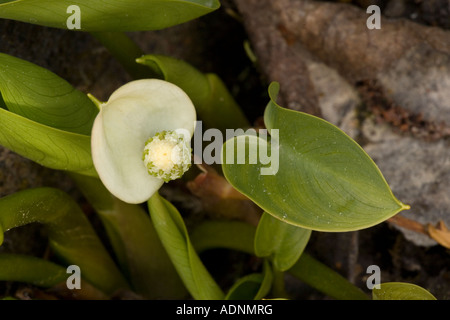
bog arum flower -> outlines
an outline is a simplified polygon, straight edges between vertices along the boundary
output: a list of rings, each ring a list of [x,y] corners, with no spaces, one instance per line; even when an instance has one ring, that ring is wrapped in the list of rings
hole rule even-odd
[[[116,90],[110,97],[108,101],[100,104],[100,111],[93,125],[91,143],[93,162],[100,178],[107,189],[115,196],[125,202],[132,203],[139,203],[147,201],[164,183],[181,177],[190,166],[191,158],[190,140],[193,134],[196,117],[196,111],[189,97],[178,87],[168,82],[155,79],[144,79],[130,82]]]

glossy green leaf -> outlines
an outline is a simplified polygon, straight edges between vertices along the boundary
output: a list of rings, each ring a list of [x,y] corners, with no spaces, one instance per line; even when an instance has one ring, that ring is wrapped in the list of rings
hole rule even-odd
[[[261,218],[258,225],[255,237],[255,254],[260,257],[270,257],[276,270],[285,271],[291,268],[299,258],[308,243],[311,233],[311,229],[306,229],[286,223],[266,213],[264,213]]]
[[[89,135],[91,131],[94,120],[98,112],[97,108],[85,94],[73,88],[68,82],[51,72],[43,68],[29,62],[4,54],[0,53],[0,91],[4,102],[8,110],[31,120],[54,128],[75,133]]]
[[[231,95],[223,82],[217,75],[209,73],[205,74],[184,61],[165,56],[157,55],[146,55],[136,60],[139,63],[147,66],[155,73],[161,75],[161,78],[176,85],[185,91],[191,99],[195,106],[200,119],[210,128],[216,128],[224,131],[226,129],[245,128],[249,127],[249,123],[239,106]]]
[[[72,133],[49,127],[20,116],[16,114],[0,108],[0,145],[1,145],[13,151],[42,165],[53,169],[71,171],[86,175],[96,176],[97,174],[93,165],[91,155],[90,136]]]
[[[423,288],[419,286],[413,284],[396,282],[391,282],[389,283],[382,283],[379,289],[374,288],[372,291],[372,295],[374,300],[437,300],[430,292]]]
[[[247,275],[236,281],[236,283],[231,287],[226,296],[224,300],[259,300],[264,298],[270,291],[273,279],[273,276],[271,268],[268,262],[265,261],[262,273],[255,273]]]
[[[108,253],[84,214],[73,199],[60,190],[51,188],[38,188],[25,190],[0,199],[0,245],[3,241],[3,232],[31,223],[42,223],[47,231],[50,246],[55,254],[65,263],[79,265],[82,277],[107,294],[111,294],[115,291],[121,289],[127,289],[128,285]]]
[[[71,25],[79,12],[80,29],[73,29],[81,31],[137,31],[162,29],[189,21],[218,9],[220,5],[219,0],[116,0],[100,1],[78,0],[18,0],[0,4],[0,18],[9,19],[46,26],[64,29],[68,29],[68,24]],[[74,5],[80,9],[72,9]]]
[[[245,135],[228,140],[223,147],[223,172],[228,181],[239,191],[250,198],[266,212],[288,223],[308,229],[333,232],[358,230],[375,225],[391,217],[401,211],[410,208],[396,199],[377,166],[359,145],[338,128],[322,119],[303,113],[283,108],[277,105],[275,101],[279,87],[277,83],[273,83],[269,88],[271,100],[266,108],[264,116],[266,127],[271,130],[272,140],[269,145],[260,137]],[[249,152],[236,154],[243,143],[247,150],[270,149],[271,159],[270,164],[262,164],[260,157],[256,164],[250,164]],[[233,151],[245,164],[232,163]],[[278,131],[279,140],[273,137]],[[254,150],[251,156],[256,155]]]
[[[148,206],[153,223],[161,241],[186,287],[194,299],[211,300],[223,299],[224,295],[201,261],[191,243],[186,227],[182,218],[177,209],[169,202],[163,198],[156,192],[148,202]]]

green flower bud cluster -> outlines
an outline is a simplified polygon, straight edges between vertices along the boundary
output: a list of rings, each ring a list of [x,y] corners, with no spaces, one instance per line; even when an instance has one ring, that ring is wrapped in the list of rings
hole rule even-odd
[[[149,174],[153,176],[161,179],[167,182],[180,178],[191,166],[191,153],[192,151],[183,135],[173,131],[163,131],[158,133],[153,137],[147,140],[144,150],[142,160],[143,160]]]

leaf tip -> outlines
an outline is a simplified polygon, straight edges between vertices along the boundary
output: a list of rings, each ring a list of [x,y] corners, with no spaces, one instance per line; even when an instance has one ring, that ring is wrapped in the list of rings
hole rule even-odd
[[[268,90],[269,94],[269,97],[275,102],[279,92],[280,88],[280,84],[278,82],[274,81],[270,83]]]
[[[403,210],[410,210],[411,208],[411,206],[406,204],[401,203],[402,209]]]
[[[145,64],[146,58],[145,60],[144,56],[142,56],[140,57],[135,59],[135,62],[139,64]]]
[[[87,95],[88,97],[94,104],[98,109],[99,110],[101,110],[101,108],[104,103],[99,100],[94,96],[92,94],[88,93]]]
[[[400,211],[409,210],[411,209],[411,206],[407,204],[405,204],[400,201],[398,201],[398,203],[400,206]]]

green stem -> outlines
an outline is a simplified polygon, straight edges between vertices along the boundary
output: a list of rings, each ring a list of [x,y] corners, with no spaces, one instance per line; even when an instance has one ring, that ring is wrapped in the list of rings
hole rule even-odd
[[[67,288],[66,282],[69,275],[64,267],[46,260],[31,256],[15,254],[10,254],[2,253],[0,256],[0,279],[3,281],[9,281],[29,283],[42,288],[52,288],[56,291],[57,287],[60,293],[64,292],[68,294],[71,290]],[[81,280],[80,288],[75,291],[77,299],[102,300],[109,298],[104,293],[93,287],[88,283]]]
[[[14,281],[28,283],[41,287],[46,288],[52,287],[67,280],[68,275],[65,268],[59,265],[49,261],[32,256],[2,253],[0,256],[0,277],[1,281]]]
[[[365,293],[339,274],[333,270],[304,252],[298,261],[288,272],[303,282],[320,291],[333,298],[341,300],[368,300],[369,298]]]
[[[99,215],[104,225],[120,266],[128,276],[135,291],[145,297],[151,299],[177,299],[186,297],[186,291],[175,269],[162,245],[147,213],[141,206],[125,203],[112,196],[98,179],[80,175],[72,174],[72,177],[80,189]]]
[[[370,298],[362,291],[336,272],[304,252],[294,266],[287,271],[302,281],[314,288],[333,298],[341,300],[366,300]],[[193,230],[190,238],[196,250],[200,252],[208,249],[217,248],[227,248],[242,251],[250,254],[254,254],[254,238],[256,230],[254,226],[240,222],[232,222],[208,221],[203,223]]]
[[[273,268],[273,278],[272,295],[277,298],[288,298],[288,294],[286,293],[285,286],[285,272],[280,271]]]
[[[197,251],[202,252],[211,249],[224,247],[230,249],[244,252],[249,254],[254,255],[254,240],[256,228],[252,225],[237,221],[220,221],[210,220],[212,221],[207,221],[200,224],[194,229],[190,235],[191,241]]]
[[[13,194],[0,199],[0,245],[3,240],[3,231],[18,227],[35,222],[42,223],[47,229],[50,246],[55,254],[68,264],[74,264],[80,267],[82,277],[104,292],[109,295],[120,289],[127,289],[128,285],[122,275],[109,255],[84,214],[73,199],[60,190],[51,188],[40,188],[36,189],[30,189]]]
[[[140,47],[123,32],[92,32],[91,35],[97,39],[112,55],[117,60],[134,79],[153,78],[160,78],[161,76],[150,69],[136,63],[136,59],[140,57],[144,54]]]

